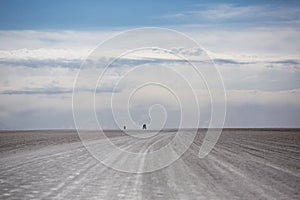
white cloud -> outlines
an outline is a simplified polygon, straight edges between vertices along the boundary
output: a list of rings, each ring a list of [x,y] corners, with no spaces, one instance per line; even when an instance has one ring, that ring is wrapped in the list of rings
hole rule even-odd
[[[255,22],[266,21],[274,21],[278,22],[287,21],[295,21],[300,19],[298,15],[300,10],[298,7],[286,6],[282,7],[271,5],[250,5],[244,6],[232,4],[228,4],[201,4],[196,6],[194,10],[187,11],[176,13],[168,14],[161,17],[163,18],[170,19],[192,21],[205,22],[205,20],[212,21],[217,21],[222,22],[227,21],[231,22],[242,21],[245,23],[249,22],[249,20],[255,20]]]
[[[70,94],[77,71],[82,61],[97,44],[108,36],[117,32],[95,31],[88,32],[80,31],[0,31],[0,89],[1,93],[0,110],[0,121],[12,128],[15,119],[23,126],[21,118],[31,114],[37,120],[39,114],[44,116],[48,111],[52,111],[51,117],[58,115],[70,115],[65,126],[70,126],[71,112],[71,98]],[[291,108],[299,109],[300,98],[299,93],[300,59],[299,55],[300,49],[299,39],[300,29],[296,27],[275,27],[258,28],[250,27],[243,29],[234,28],[217,30],[213,27],[204,30],[201,26],[193,26],[183,31],[207,48],[209,54],[215,61],[223,77],[227,90],[228,102],[231,106],[232,112],[238,112],[238,106],[252,105],[257,106],[270,106],[276,110],[276,105],[288,104]],[[130,54],[118,63],[111,71],[103,86],[106,91],[112,90],[114,84],[131,66],[149,63],[149,61],[157,61],[150,64],[169,66],[179,67],[182,73],[188,74],[189,70],[183,67],[183,63],[176,62],[176,57],[168,55],[158,51],[143,51]],[[197,49],[183,49],[179,46],[173,45],[172,52],[200,61],[201,50]],[[200,100],[202,111],[209,113],[208,106],[209,100],[206,92],[199,86],[196,90]],[[107,112],[111,103],[107,101],[108,93],[98,93],[99,97],[103,97],[104,102],[97,108],[108,116]],[[156,78],[167,78],[176,85],[176,81],[164,73],[156,71]],[[116,94],[121,96],[126,94],[128,88],[124,87]],[[144,96],[155,97],[155,93],[148,93]],[[84,89],[90,85],[88,77]],[[189,107],[189,102],[185,101],[184,106]],[[83,99],[82,110],[86,106]],[[120,101],[120,109],[123,105],[124,101]],[[190,75],[190,81],[193,81],[194,76]],[[185,27],[177,27],[179,31]],[[36,125],[32,120],[32,126]],[[137,39],[132,37],[132,41]],[[255,113],[250,116],[255,117]],[[235,15],[239,14],[232,11]],[[149,98],[149,102],[153,100]]]
[[[23,48],[25,49],[7,50],[0,50],[0,60],[31,60],[29,59],[38,60],[45,60],[49,59],[53,60],[60,59],[70,60],[77,59],[82,59],[89,55],[90,50],[88,49],[49,49],[43,48],[35,49],[31,49]]]
[[[75,50],[94,48],[94,46],[98,44],[119,31],[70,31],[66,30],[56,31],[48,31],[28,30],[24,30],[6,31],[2,30],[0,33],[0,49],[3,50],[31,49],[77,49]]]
[[[283,104],[295,105],[300,106],[299,101],[300,103],[300,88],[296,88],[298,89],[287,90],[275,91],[270,91],[248,90],[227,90],[227,93],[228,103],[235,105],[254,105]]]
[[[229,19],[233,19],[239,17],[248,17],[253,16],[254,13],[264,13],[263,15],[267,14],[264,11],[266,10],[262,7],[258,6],[237,6],[230,4],[220,4],[214,6],[207,10],[201,11],[190,11],[186,13],[193,16],[194,16],[200,19],[203,18],[210,20],[221,20],[223,21]]]

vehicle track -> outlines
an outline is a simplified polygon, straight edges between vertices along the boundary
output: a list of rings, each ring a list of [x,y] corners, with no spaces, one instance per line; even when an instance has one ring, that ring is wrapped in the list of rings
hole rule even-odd
[[[34,140],[27,144],[22,139],[22,133],[13,135],[14,143],[18,143],[17,138],[20,137],[19,142],[22,150],[15,154],[4,150],[0,153],[5,156],[0,158],[0,199],[299,199],[300,183],[300,165],[299,161],[300,149],[300,134],[298,130],[281,133],[280,131],[242,130],[224,130],[217,144],[209,155],[203,159],[198,159],[198,152],[204,136],[205,131],[199,131],[194,141],[184,154],[173,164],[160,170],[148,173],[135,174],[118,171],[104,165],[92,156],[80,141],[73,139],[69,139],[70,133],[66,136],[70,142],[45,142],[46,146],[32,148],[27,146],[34,143]],[[154,151],[169,143],[177,132],[168,131],[148,138],[144,137],[148,134],[142,131],[143,139],[139,139],[127,136],[109,138],[116,146],[128,152],[143,153]],[[84,143],[99,152],[98,156],[105,156],[113,162],[123,165],[130,164],[124,155],[110,150],[103,139]],[[145,159],[142,155],[135,163],[140,172],[147,167]],[[163,155],[152,162],[162,162]],[[39,142],[39,132],[35,131],[34,135]],[[180,145],[187,145],[186,141],[182,140]],[[9,139],[9,132],[4,138]],[[59,137],[63,138],[63,131]],[[43,132],[43,139],[47,136]],[[51,130],[46,133],[51,135]]]

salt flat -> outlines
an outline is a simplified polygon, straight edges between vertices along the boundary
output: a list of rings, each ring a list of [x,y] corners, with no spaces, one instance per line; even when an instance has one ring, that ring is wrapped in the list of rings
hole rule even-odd
[[[299,199],[300,185],[300,129],[225,129],[222,134],[217,144],[209,155],[203,159],[198,158],[199,148],[205,134],[205,130],[199,130],[195,140],[185,153],[173,164],[158,171],[136,174],[117,171],[104,165],[92,156],[83,145],[75,131],[60,130],[50,131],[0,131],[0,199],[7,199]],[[138,140],[124,134],[120,131],[109,131],[105,133],[115,145],[134,152],[153,151],[163,146],[175,136],[176,130],[163,131],[151,138]],[[91,143],[96,142],[98,150],[108,155],[110,159],[123,160],[126,165],[126,157],[121,158],[107,151],[100,141],[95,141],[91,139]],[[141,131],[140,134],[149,134]],[[188,133],[191,130],[184,130]],[[141,167],[144,163],[139,163]]]

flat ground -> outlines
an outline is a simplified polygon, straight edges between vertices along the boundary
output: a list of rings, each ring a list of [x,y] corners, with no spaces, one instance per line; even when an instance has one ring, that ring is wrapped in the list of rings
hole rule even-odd
[[[0,199],[300,199],[300,130],[292,129],[265,129],[226,129],[222,134],[217,144],[209,155],[202,160],[197,157],[200,145],[206,130],[199,130],[193,143],[183,156],[171,165],[155,172],[138,174],[120,172],[107,167],[93,157],[84,147],[75,131],[0,131]],[[166,131],[148,139],[138,140],[125,135],[120,131],[110,131],[106,133],[114,144],[127,150],[143,152],[158,149],[175,136],[176,131]],[[106,152],[105,148],[99,141],[98,145],[99,151]],[[111,155],[111,159],[120,159],[120,157]],[[126,156],[121,158],[126,161]]]

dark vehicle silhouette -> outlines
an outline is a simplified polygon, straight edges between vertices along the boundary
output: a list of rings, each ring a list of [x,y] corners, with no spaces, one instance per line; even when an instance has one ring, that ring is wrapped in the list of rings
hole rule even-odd
[[[143,130],[146,130],[147,129],[146,124],[143,124]]]

